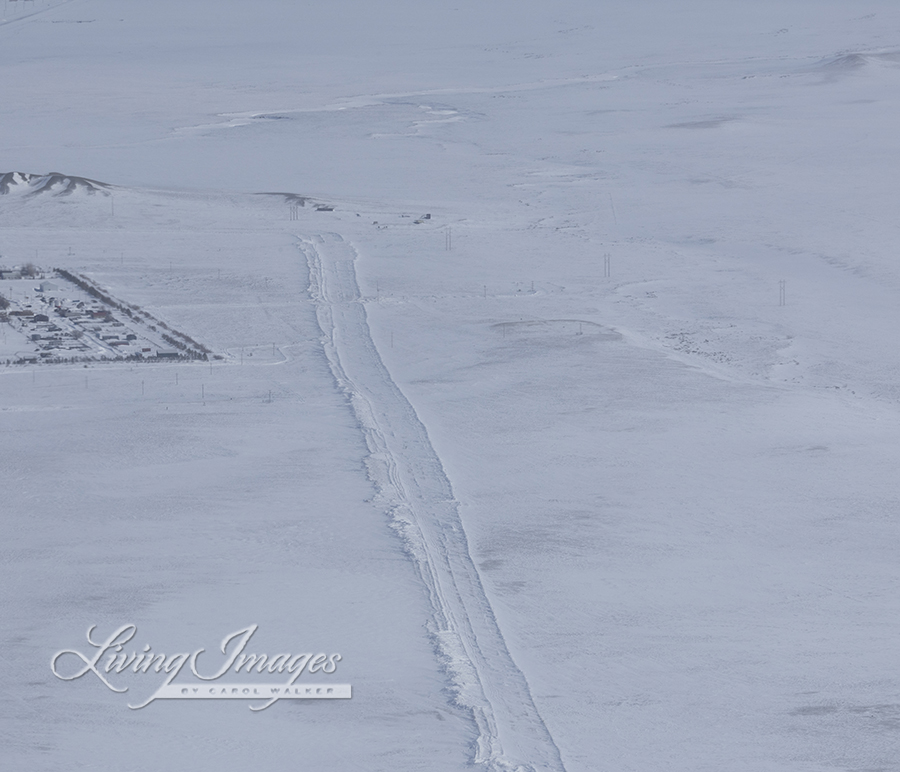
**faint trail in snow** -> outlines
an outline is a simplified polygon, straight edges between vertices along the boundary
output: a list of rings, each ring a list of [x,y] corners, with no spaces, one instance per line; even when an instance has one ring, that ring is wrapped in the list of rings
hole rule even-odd
[[[368,470],[426,586],[434,613],[429,627],[455,688],[457,702],[471,712],[479,733],[474,760],[497,772],[565,772],[560,753],[534,704],[527,681],[512,659],[472,560],[451,485],[421,421],[386,369],[372,340],[354,269],[355,250],[337,234],[331,234],[300,244],[310,267],[310,292],[316,304],[326,355],[339,386],[349,397],[369,448]]]
[[[0,26],[6,26],[16,24],[57,9],[65,5],[75,2],[75,0],[58,0],[60,1],[51,6],[34,10],[30,13],[24,13],[22,15],[9,19],[0,19]]]
[[[399,99],[439,97],[472,94],[495,94],[514,93],[550,89],[574,85],[613,81],[617,79],[616,75],[604,73],[571,78],[547,79],[530,82],[497,86],[475,87],[454,87],[376,94],[342,98],[330,104],[312,107],[276,109],[261,111],[222,113],[217,116],[228,120],[213,123],[173,128],[175,134],[187,133],[240,127],[252,124],[258,119],[276,115],[281,117],[297,114],[328,112],[337,112],[374,106],[392,102]],[[441,122],[455,122],[462,119],[457,116]]]

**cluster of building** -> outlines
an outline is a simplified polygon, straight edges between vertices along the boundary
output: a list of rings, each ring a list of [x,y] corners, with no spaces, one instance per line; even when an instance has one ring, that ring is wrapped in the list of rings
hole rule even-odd
[[[7,297],[9,307],[0,310],[0,322],[5,322],[24,337],[25,348],[19,347],[6,359],[12,363],[28,363],[42,361],[81,361],[111,359],[176,358],[178,353],[162,347],[114,316],[110,308],[62,279],[51,281],[44,280],[31,288],[31,294],[23,287],[12,297]],[[7,274],[15,272],[4,270],[2,281],[15,278]]]

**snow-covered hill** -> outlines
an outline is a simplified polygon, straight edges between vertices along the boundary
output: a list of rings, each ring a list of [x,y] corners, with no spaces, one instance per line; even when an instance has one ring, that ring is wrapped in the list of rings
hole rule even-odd
[[[52,173],[42,175],[17,172],[0,173],[0,194],[6,195],[13,194],[30,194],[34,195],[47,193],[58,196],[65,196],[77,192],[92,194],[98,192],[104,192],[111,187],[107,184],[81,177]]]

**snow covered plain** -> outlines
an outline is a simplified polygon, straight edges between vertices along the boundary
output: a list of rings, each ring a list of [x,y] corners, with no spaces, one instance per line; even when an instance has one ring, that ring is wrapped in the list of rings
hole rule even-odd
[[[0,28],[0,126],[0,171],[63,172],[114,185],[95,193],[0,195],[0,261],[77,270],[223,355],[211,364],[6,367],[0,373],[4,758],[13,768],[236,769],[244,767],[390,770],[530,767],[543,770],[900,770],[898,504],[900,271],[895,253],[900,10],[886,2],[453,4],[440,7],[346,3],[289,8],[279,3],[20,2]],[[260,651],[339,650],[338,681],[353,684],[353,700],[281,702],[255,715],[242,702],[158,702],[136,712],[94,678],[64,684],[47,667],[54,651],[81,646],[89,624],[106,632],[130,621],[155,651],[214,649],[224,635],[256,622]],[[299,203],[268,190],[311,197]]]

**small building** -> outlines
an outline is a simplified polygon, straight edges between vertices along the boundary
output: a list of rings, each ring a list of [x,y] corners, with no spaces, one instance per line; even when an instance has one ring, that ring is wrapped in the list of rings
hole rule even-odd
[[[34,314],[31,321],[38,322],[49,322],[49,318],[47,315],[38,313],[40,314]]]
[[[175,359],[179,358],[179,351],[172,349],[157,349],[157,358],[164,359]]]
[[[42,281],[38,288],[40,292],[55,291],[60,289],[59,285],[52,282],[46,281]]]

